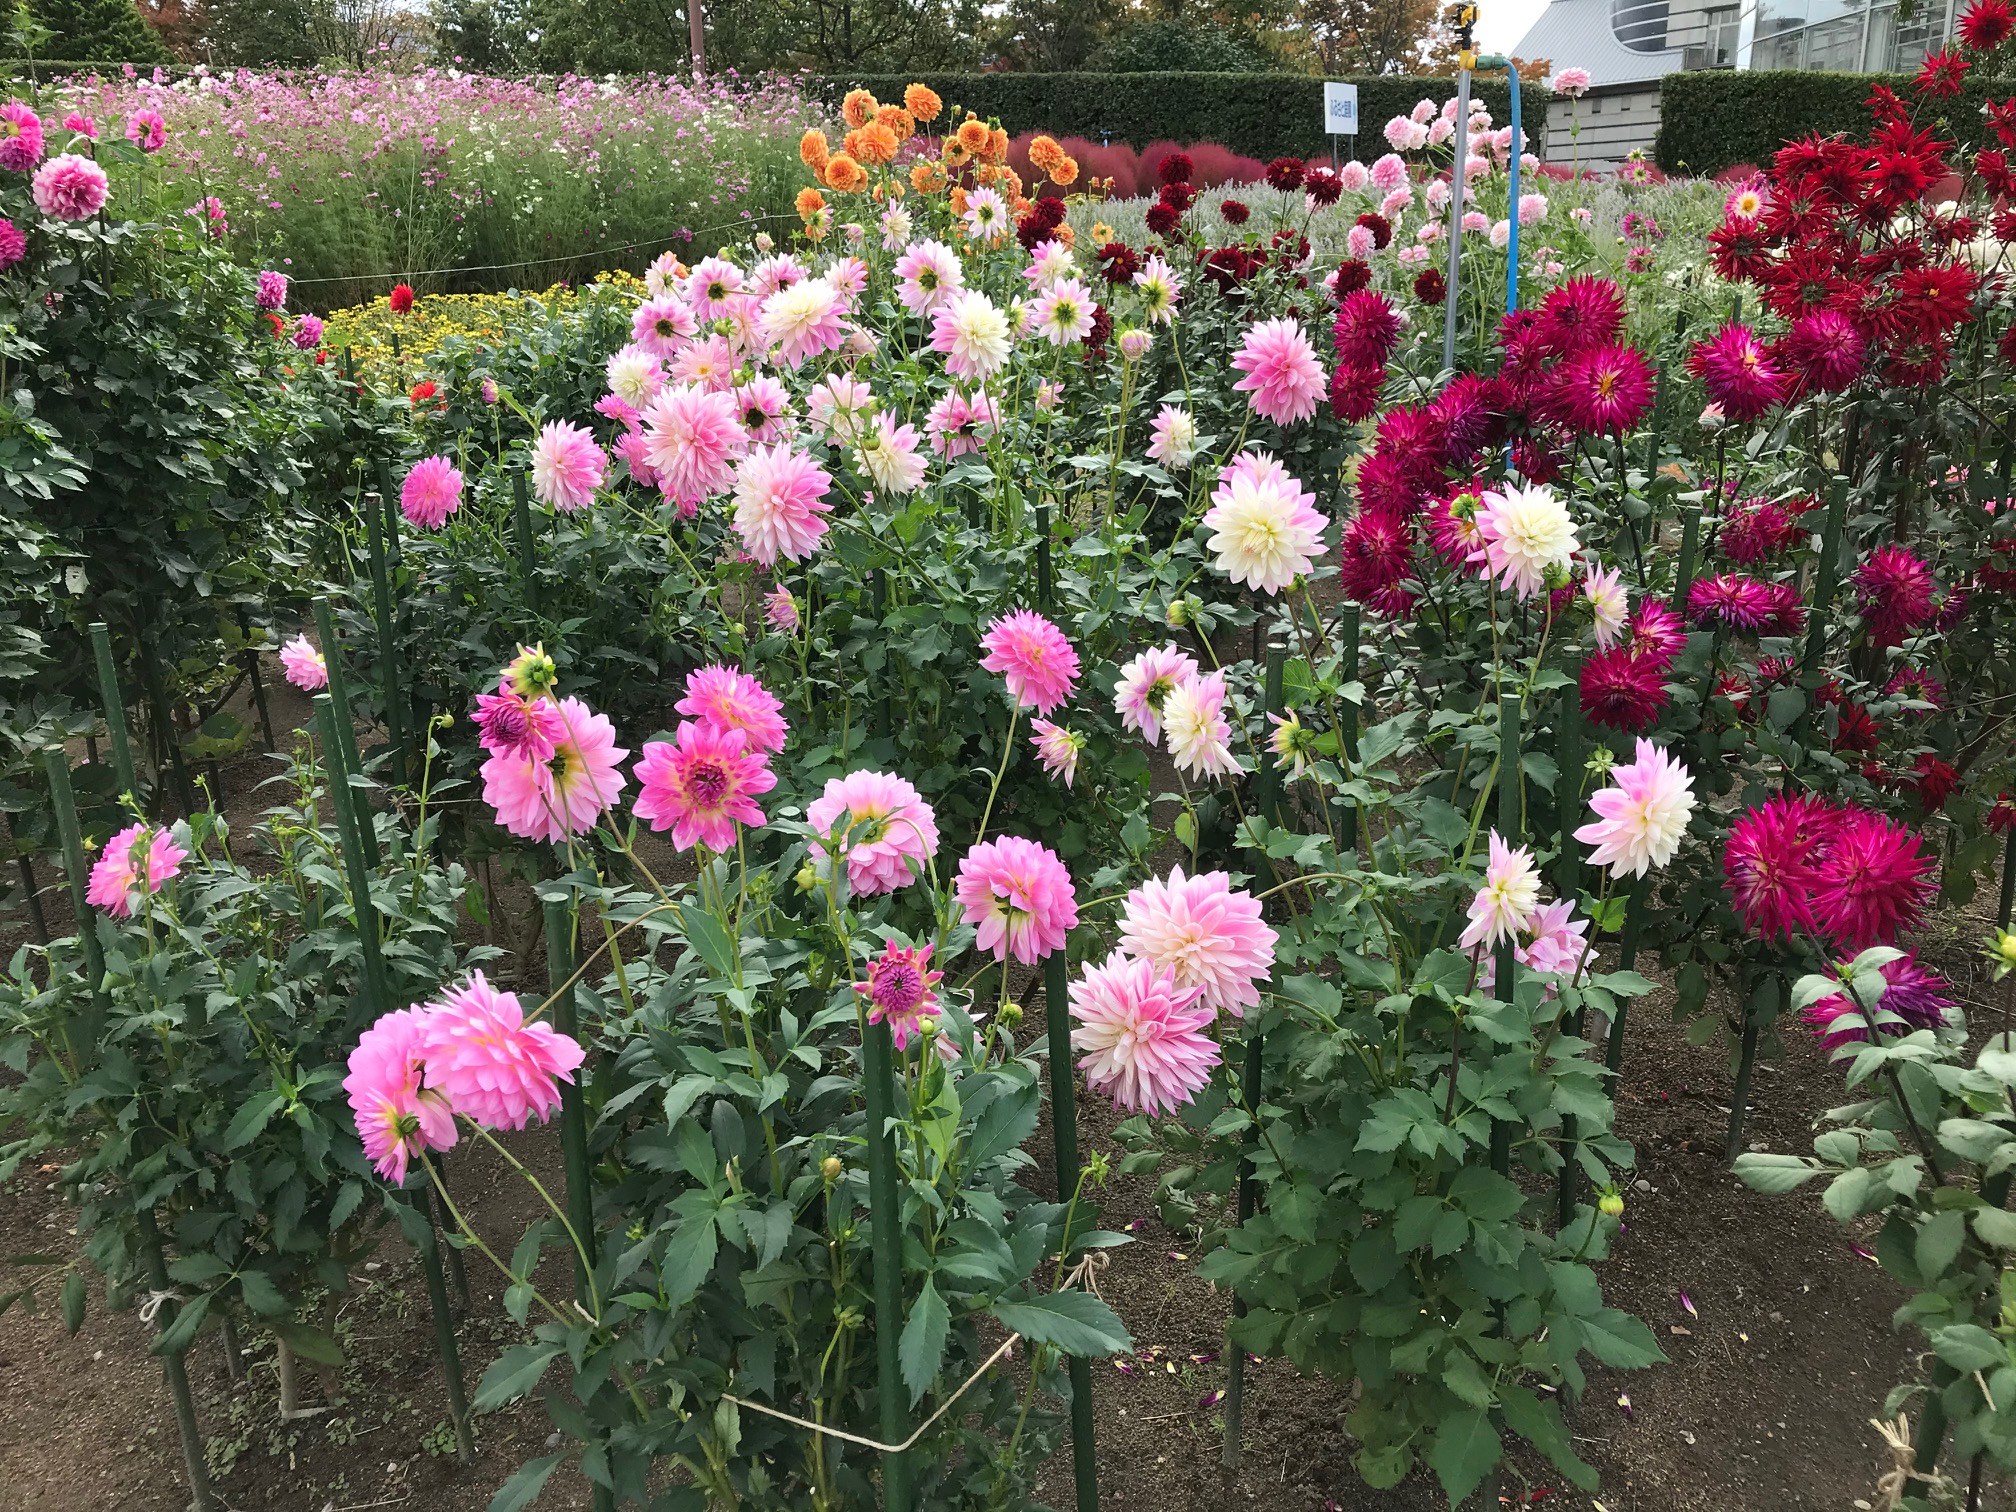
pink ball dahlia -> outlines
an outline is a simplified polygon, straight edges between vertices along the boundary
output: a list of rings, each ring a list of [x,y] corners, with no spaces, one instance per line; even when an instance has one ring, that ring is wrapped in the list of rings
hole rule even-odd
[[[675,705],[675,711],[721,728],[740,730],[753,750],[775,752],[783,750],[788,730],[780,701],[755,677],[740,670],[719,664],[699,668],[687,677],[683,698]]]
[[[589,507],[604,478],[608,464],[606,455],[587,429],[562,420],[545,423],[532,447],[530,469],[531,490],[539,502],[569,513]]]
[[[938,999],[933,989],[944,973],[928,969],[933,946],[901,947],[892,943],[869,965],[867,982],[854,984],[854,991],[867,999],[869,1023],[888,1023],[895,1048],[903,1052],[920,1032],[924,1020],[935,1018]]]
[[[401,509],[408,521],[421,528],[438,529],[461,507],[464,476],[446,457],[437,455],[424,458],[409,471],[401,485]]]
[[[581,1045],[543,1022],[526,1023],[517,994],[493,989],[479,969],[464,987],[445,992],[440,1002],[427,1005],[420,1047],[429,1083],[445,1094],[455,1111],[488,1128],[521,1129],[536,1115],[542,1122],[561,1104],[557,1081],[570,1081],[585,1057]]]
[[[1245,375],[1233,387],[1248,394],[1252,411],[1284,427],[1310,418],[1326,391],[1326,376],[1314,350],[1299,324],[1290,317],[1261,322],[1250,329],[1231,365]]]
[[[1021,837],[1006,836],[974,846],[960,862],[954,892],[968,922],[976,927],[976,948],[1004,961],[1009,955],[1029,966],[1064,945],[1069,931],[1077,922],[1078,911],[1070,875],[1062,860],[1051,849]]]
[[[982,637],[982,668],[1002,675],[1016,704],[1046,715],[1071,697],[1080,669],[1079,656],[1059,627],[1031,611],[1017,610],[993,622]]]
[[[431,1011],[408,1007],[385,1014],[360,1036],[348,1059],[344,1086],[364,1151],[383,1178],[396,1185],[404,1184],[410,1160],[428,1150],[444,1151],[455,1146],[458,1136],[454,1111],[444,1092],[425,1084],[424,1044]]]
[[[286,679],[296,687],[312,692],[326,687],[328,682],[327,662],[322,653],[303,635],[297,635],[294,639],[283,644],[278,654]]]
[[[619,766],[629,750],[616,746],[612,722],[571,696],[557,701],[558,730],[551,755],[543,761],[520,755],[493,754],[481,767],[485,801],[494,808],[499,825],[520,838],[557,842],[592,829],[603,811],[619,801],[627,781]]]
[[[138,822],[113,836],[91,870],[86,901],[115,917],[128,917],[132,914],[131,897],[135,892],[155,894],[177,871],[189,852],[175,843],[169,831]]]
[[[736,847],[736,826],[761,827],[767,820],[754,799],[774,787],[777,780],[761,750],[753,750],[742,730],[688,719],[677,726],[674,742],[648,742],[637,768],[640,789],[634,812],[655,830],[671,830],[674,847],[685,851],[698,844],[720,854]]]
[[[42,213],[53,218],[72,221],[85,219],[99,211],[106,203],[109,193],[109,180],[104,170],[95,161],[77,154],[66,153],[50,159],[35,172],[31,186],[34,201]]]
[[[29,172],[41,159],[44,149],[44,129],[39,117],[29,106],[18,100],[10,99],[0,105],[0,169],[17,173]]]
[[[11,220],[0,216],[0,273],[6,272],[21,262],[26,256],[27,245],[25,235]]]
[[[937,849],[939,838],[934,812],[907,780],[888,774],[863,770],[828,780],[820,796],[807,808],[807,823],[821,835],[833,840],[845,859],[850,890],[856,895],[869,896],[896,891],[913,881],[912,863],[920,874]],[[827,847],[815,839],[811,851],[823,859],[828,853]]]
[[[787,441],[752,451],[735,469],[733,525],[751,559],[768,568],[780,558],[796,562],[811,555],[828,529],[824,517],[832,507],[825,501],[833,479],[815,460],[795,450]]]
[[[1263,922],[1261,903],[1249,893],[1231,888],[1229,874],[1217,871],[1187,877],[1179,864],[1164,882],[1151,879],[1127,895],[1119,930],[1120,949],[1170,974],[1178,987],[1199,989],[1206,1007],[1240,1017],[1260,1000],[1256,983],[1269,978],[1278,933]]]
[[[1108,1093],[1119,1107],[1131,1113],[1168,1113],[1190,1102],[1221,1058],[1220,1046],[1206,1033],[1215,1016],[1197,988],[1180,986],[1150,962],[1115,951],[1102,966],[1088,963],[1069,991],[1069,1011],[1074,1022],[1072,1042],[1089,1087]]]

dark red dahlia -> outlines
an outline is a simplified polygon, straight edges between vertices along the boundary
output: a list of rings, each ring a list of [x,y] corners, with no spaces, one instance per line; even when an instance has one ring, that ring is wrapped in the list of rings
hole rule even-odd
[[[1427,267],[1417,274],[1413,282],[1413,291],[1418,301],[1427,306],[1440,306],[1445,302],[1447,287],[1443,273],[1436,267]]]
[[[1865,753],[1875,751],[1880,744],[1880,731],[1874,719],[1863,705],[1848,702],[1843,699],[1833,706],[1834,728],[1830,743],[1836,752]]]
[[[1331,382],[1331,401],[1333,413],[1338,419],[1353,423],[1362,422],[1376,412],[1385,378],[1383,366],[1356,367],[1341,363],[1333,371]]]
[[[1901,317],[1911,323],[1920,334],[1929,337],[1942,334],[1965,321],[1972,312],[1973,297],[1978,281],[1972,270],[1958,264],[1946,264],[1909,269],[1899,274],[1895,282],[1895,307]]]
[[[1338,174],[1325,165],[1307,169],[1303,187],[1310,199],[1319,207],[1326,208],[1337,203],[1343,192],[1343,184]]]
[[[388,306],[392,313],[405,313],[411,310],[416,295],[410,285],[402,282],[394,286],[388,297]]]
[[[1643,732],[1654,724],[1668,703],[1663,667],[1653,659],[1634,655],[1628,648],[1621,646],[1591,654],[1582,665],[1579,681],[1579,696],[1583,716],[1591,722],[1627,733]]]
[[[1878,547],[1856,570],[1855,579],[1861,611],[1873,644],[1885,647],[1897,645],[1911,632],[1930,621],[1935,583],[1929,564],[1901,546],[1891,544]]]
[[[1130,283],[1140,268],[1140,259],[1133,249],[1121,242],[1115,241],[1098,248],[1097,257],[1102,275],[1108,284],[1121,285]]]
[[[1622,326],[1624,305],[1622,293],[1610,279],[1578,274],[1549,291],[1543,302],[1534,329],[1535,338],[1551,354],[1569,356],[1614,342]]]
[[[1238,199],[1228,198],[1220,202],[1219,210],[1222,217],[1228,224],[1237,226],[1246,224],[1250,217],[1251,212],[1249,207]]]
[[[1195,187],[1187,183],[1164,184],[1159,193],[1159,202],[1168,205],[1180,213],[1186,212],[1196,200],[1198,192]]]
[[[1159,236],[1165,236],[1174,231],[1180,222],[1180,211],[1165,202],[1159,202],[1149,207],[1145,216],[1145,221],[1148,231]]]
[[[1731,562],[1746,566],[1762,563],[1778,555],[1793,543],[1801,533],[1797,515],[1805,511],[1800,500],[1787,504],[1761,499],[1752,499],[1732,510],[1727,517],[1719,537],[1719,545]]]
[[[1160,159],[1157,170],[1158,177],[1164,186],[1186,185],[1190,182],[1194,169],[1194,164],[1188,154],[1179,151],[1166,155]]]
[[[1999,795],[1985,817],[1986,828],[1995,833],[2005,833],[2016,828],[2016,793],[2004,791]]]
[[[1961,784],[1961,777],[1956,769],[1930,752],[1919,754],[1914,763],[1915,786],[1925,814],[1929,815],[1941,809]]]
[[[1752,281],[1768,268],[1770,261],[1767,241],[1756,219],[1738,216],[1730,218],[1708,236],[1710,258],[1718,274],[1728,282]]]
[[[1361,509],[1346,526],[1339,544],[1339,585],[1350,599],[1389,615],[1404,614],[1411,606],[1414,595],[1403,586],[1413,575],[1414,537],[1408,524],[1389,514]]]
[[[2005,149],[2016,149],[2016,96],[2000,101],[1988,101],[1986,107],[1986,112],[1990,126]]]
[[[1559,451],[1549,444],[1546,438],[1538,435],[1527,435],[1514,442],[1512,457],[1514,468],[1530,482],[1537,484],[1551,483],[1562,477],[1563,459]]]
[[[1894,675],[1885,688],[1885,692],[1913,702],[1928,705],[1925,709],[1910,711],[1923,717],[1944,707],[1946,703],[1943,684],[1924,670],[1907,666]]]
[[[1269,162],[1265,170],[1266,182],[1275,189],[1284,192],[1292,192],[1303,185],[1305,170],[1302,160],[1285,155]]]
[[[1950,354],[1948,343],[1942,335],[1911,341],[1890,351],[1884,365],[1885,381],[1900,387],[1925,388],[1939,382],[1945,375]]]
[[[1373,276],[1369,264],[1359,260],[1347,258],[1340,262],[1331,280],[1333,295],[1340,300],[1353,293],[1368,287]]]
[[[1383,366],[1397,343],[1401,327],[1398,315],[1382,293],[1362,288],[1342,300],[1333,324],[1333,348],[1340,364],[1367,368]]]
[[[1389,220],[1376,212],[1368,211],[1357,216],[1355,225],[1371,232],[1376,250],[1383,250],[1390,244],[1392,237],[1392,226]]]
[[[1085,346],[1090,353],[1100,353],[1105,350],[1113,332],[1113,320],[1110,312],[1104,305],[1094,304],[1092,326],[1085,338]]]

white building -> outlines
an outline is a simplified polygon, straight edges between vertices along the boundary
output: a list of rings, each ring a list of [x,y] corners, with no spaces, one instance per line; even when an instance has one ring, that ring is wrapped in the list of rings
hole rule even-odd
[[[1735,4],[1696,0],[1553,0],[1510,52],[1523,59],[1550,59],[1555,68],[1578,66],[1591,72],[1592,88],[1571,113],[1566,101],[1555,101],[1549,113],[1547,160],[1613,165],[1634,148],[1651,149],[1659,121],[1659,78],[1672,71],[1709,68],[1827,70],[1845,72],[1910,72],[1953,28],[1957,0],[1920,0],[1911,21],[1897,22],[1895,0],[1735,0]],[[1571,139],[1571,120],[1580,119],[1579,144]]]

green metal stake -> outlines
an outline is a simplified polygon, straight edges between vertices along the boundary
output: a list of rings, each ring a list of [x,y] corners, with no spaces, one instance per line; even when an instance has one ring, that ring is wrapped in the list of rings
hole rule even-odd
[[[1038,503],[1035,507],[1037,588],[1039,604],[1046,614],[1054,613],[1054,584],[1050,527],[1050,511],[1048,503]]]
[[[168,754],[170,766],[185,815],[193,816],[196,810],[195,790],[185,761],[178,732],[174,723],[165,680],[151,641],[141,638],[139,659],[153,715]]]
[[[1058,1198],[1071,1212],[1072,1195],[1078,1191],[1081,1175],[1075,1102],[1075,1090],[1068,1007],[1068,950],[1060,945],[1045,961],[1045,992],[1053,1140]],[[1071,1355],[1066,1362],[1070,1384],[1074,1479],[1078,1512],[1096,1512],[1098,1497],[1097,1454],[1091,1398],[1092,1378],[1088,1359]],[[1068,1264],[1076,1247],[1074,1230],[1063,1237],[1063,1258]]]
[[[1577,688],[1571,683],[1563,687],[1559,725],[1556,734],[1558,744],[1557,805],[1558,821],[1556,879],[1560,897],[1574,901],[1579,895],[1580,856],[1573,835],[1580,803],[1580,789],[1583,764],[1583,728]],[[1573,1153],[1580,1128],[1573,1114],[1564,1114],[1561,1133],[1558,1215],[1561,1228],[1572,1223],[1578,1196],[1578,1172]],[[1571,1014],[1565,1027],[1569,1037],[1581,1037],[1586,1016],[1579,1005]]]
[[[1730,1118],[1725,1141],[1725,1158],[1732,1163],[1740,1152],[1760,1032],[1759,1019],[1766,1011],[1776,1017],[1780,988],[1776,975],[1767,975],[1745,996],[1740,1037],[1739,1059],[1735,1074]]]
[[[1343,670],[1347,681],[1358,681],[1360,674],[1361,611],[1358,605],[1350,604],[1341,611],[1338,628],[1343,658]],[[1341,751],[1347,761],[1356,763],[1359,745],[1359,706],[1354,704],[1341,714],[1343,725],[1339,732]],[[1347,806],[1342,816],[1340,844],[1345,851],[1356,850],[1358,838],[1358,811],[1354,801]],[[1279,709],[1269,705],[1275,713]]]
[[[134,761],[125,716],[125,704],[120,688],[107,623],[92,622],[89,629],[93,645],[102,703],[104,708],[115,775],[121,792],[133,795],[137,803],[139,798]]]
[[[1687,597],[1695,574],[1702,508],[1699,502],[1685,506],[1676,572],[1675,583],[1670,605],[1675,614],[1685,614]]]
[[[1997,917],[1999,930],[2008,931],[2012,921],[2012,912],[2016,912],[2016,829],[2012,829],[2006,847]]]
[[[69,893],[76,923],[76,930],[85,958],[97,1021],[83,1027],[87,1032],[80,1036],[95,1046],[102,1023],[110,1008],[104,993],[105,966],[94,913],[88,901],[88,869],[67,757],[59,746],[44,749],[44,766],[58,829]]]
[[[368,494],[364,503],[373,589],[382,699],[390,746],[392,780],[396,786],[405,786],[406,776],[405,696],[400,675],[397,634],[385,548],[382,517]]]
[[[887,1023],[868,1025],[862,1046],[871,1219],[874,1225],[873,1286],[875,1296],[879,1423],[883,1443],[900,1444],[909,1436],[906,1390],[901,1375],[897,1345],[904,1316],[902,1274],[903,1229],[896,1149],[887,1126],[894,1115],[893,1045]],[[911,1512],[911,1483],[907,1449],[883,1451],[883,1512]]]
[[[521,585],[529,612],[534,617],[538,616],[537,555],[526,477],[521,470],[512,474],[514,509],[514,524],[521,577]]]
[[[334,811],[353,900],[356,929],[364,964],[366,1024],[392,1008],[392,995],[380,943],[377,911],[369,889],[375,861],[367,862],[361,837],[364,827],[361,804],[350,784],[337,733],[338,721],[335,702],[325,692],[314,697],[315,718],[324,743],[331,806]]]
[[[576,1253],[577,1292],[585,1304],[589,1294],[589,1277],[597,1259],[585,1110],[580,1076],[561,1084],[561,1130],[567,1187],[566,1202],[569,1219],[586,1254]],[[572,910],[565,901],[549,900],[543,906],[547,945],[549,990],[558,994],[551,1007],[554,1031],[570,1039],[578,1038],[575,989],[561,990],[576,970]]]
[[[327,696],[333,704],[335,712],[331,766],[339,756],[346,774],[362,774],[362,763],[355,736],[354,719],[347,693],[347,679],[332,611],[326,596],[314,599],[314,614],[328,675]],[[357,841],[366,865],[374,870],[379,860],[375,829],[368,802],[360,799]]]
[[[1499,703],[1500,745],[1496,803],[1498,831],[1509,844],[1516,844],[1524,833],[1521,799],[1521,699],[1515,695],[1501,695]],[[1508,936],[1496,949],[1495,991],[1500,1002],[1514,1002],[1517,966],[1514,942]],[[1509,1173],[1511,1122],[1493,1119],[1490,1153],[1491,1167],[1501,1175]]]
[[[1619,970],[1631,970],[1634,966],[1643,926],[1648,880],[1640,877],[1631,883],[1619,951]],[[1613,1074],[1621,1071],[1629,999],[1618,998],[1616,1002],[1607,1045],[1606,1066]]]
[[[403,1194],[419,1220],[415,1228],[420,1237],[416,1244],[425,1277],[436,1336],[437,1352],[442,1362],[459,1461],[467,1465],[473,1458],[474,1444],[464,1380],[446,1283],[434,1230],[417,1188]]]
[[[173,1402],[187,1473],[191,1482],[193,1512],[210,1512],[217,1506],[208,1474],[204,1440],[196,1416],[194,1401],[182,1352],[162,1355],[164,1372]],[[143,1207],[136,1211],[143,1254],[154,1292],[170,1294],[162,1301],[157,1315],[163,1330],[171,1326],[179,1312],[165,1260],[159,1231],[152,1209]]]

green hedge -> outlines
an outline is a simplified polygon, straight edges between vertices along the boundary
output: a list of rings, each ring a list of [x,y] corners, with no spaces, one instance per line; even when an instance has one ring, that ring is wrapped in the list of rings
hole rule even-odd
[[[1012,135],[1028,129],[1125,143],[1139,150],[1153,141],[1212,142],[1263,161],[1279,155],[1327,156],[1332,140],[1324,130],[1322,78],[1298,75],[1205,73],[1003,73],[809,78],[806,86],[836,106],[848,88],[866,87],[884,101],[900,101],[905,84],[921,81],[939,93],[947,105],[998,119]],[[1339,138],[1338,150],[1367,160],[1388,150],[1379,132],[1387,120],[1426,97],[1440,101],[1453,91],[1452,79],[1383,75],[1358,78],[1361,132],[1357,138]],[[1522,95],[1522,124],[1531,142],[1544,141],[1547,103],[1545,90],[1529,86]],[[1501,124],[1509,119],[1509,87],[1502,78],[1474,81],[1473,93]]]
[[[1670,73],[1661,80],[1660,125],[1655,151],[1658,167],[1667,172],[1712,175],[1741,163],[1767,167],[1780,145],[1808,134],[1865,133],[1873,122],[1866,103],[1873,85],[1886,82],[1905,99],[1912,99],[1909,75],[1877,75],[1795,71],[1691,71]],[[1942,136],[1974,145],[1986,132],[1980,109],[1985,99],[2016,93],[2016,85],[1969,81],[1960,96],[1946,102],[1938,129]]]

